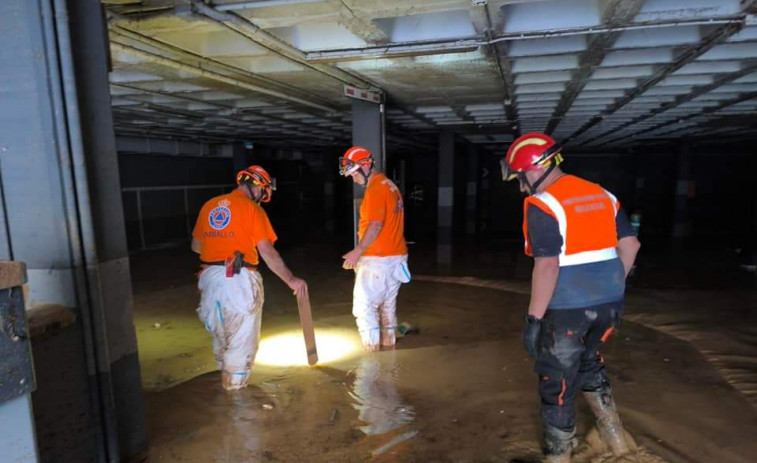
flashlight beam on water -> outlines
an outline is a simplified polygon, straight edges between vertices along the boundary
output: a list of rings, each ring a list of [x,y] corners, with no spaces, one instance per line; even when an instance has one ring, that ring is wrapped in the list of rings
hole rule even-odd
[[[302,332],[298,331],[292,331],[262,339],[254,363],[275,366],[304,366],[309,364]],[[317,331],[315,335],[318,351],[319,363],[324,364],[345,358],[361,350],[361,346],[354,333],[349,334],[332,332],[321,332]]]

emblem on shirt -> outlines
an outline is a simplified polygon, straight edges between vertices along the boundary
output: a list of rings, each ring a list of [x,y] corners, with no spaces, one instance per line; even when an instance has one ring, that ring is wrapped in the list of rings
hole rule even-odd
[[[230,222],[231,216],[231,212],[229,208],[230,202],[226,200],[221,200],[223,201],[219,201],[218,206],[211,210],[208,217],[209,224],[213,229],[217,230],[221,230],[227,227]]]

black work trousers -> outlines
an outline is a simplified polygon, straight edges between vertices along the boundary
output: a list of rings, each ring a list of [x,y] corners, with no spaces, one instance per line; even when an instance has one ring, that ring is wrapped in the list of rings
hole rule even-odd
[[[578,390],[592,392],[610,389],[610,384],[605,371],[604,362],[599,350],[612,332],[623,309],[623,301],[611,303],[586,308],[562,310],[548,310],[543,318],[535,370],[539,376],[539,392],[541,397],[543,425],[569,432],[575,428],[575,395]]]

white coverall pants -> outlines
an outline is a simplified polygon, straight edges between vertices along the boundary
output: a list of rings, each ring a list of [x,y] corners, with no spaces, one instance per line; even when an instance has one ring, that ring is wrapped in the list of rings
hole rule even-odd
[[[356,277],[353,295],[353,312],[363,345],[368,350],[378,350],[380,345],[387,347],[394,346],[395,342],[396,314],[396,302],[400,284],[409,282],[411,278],[407,264],[407,255],[381,257],[375,256],[363,256],[358,261],[356,269]]]
[[[255,270],[242,268],[239,274],[227,278],[224,266],[209,266],[200,275],[198,287],[201,292],[201,300],[197,312],[200,319],[212,336],[213,351],[218,368],[222,371],[223,387],[228,390],[240,389],[246,387],[259,343],[264,294],[262,276]]]

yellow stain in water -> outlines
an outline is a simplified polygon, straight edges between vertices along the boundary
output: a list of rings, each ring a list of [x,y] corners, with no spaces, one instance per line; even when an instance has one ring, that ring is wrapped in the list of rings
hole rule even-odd
[[[293,366],[308,365],[304,339],[301,331],[293,331],[261,339],[258,352],[255,358],[255,363],[276,366]],[[346,358],[362,350],[362,347],[356,333],[330,332],[315,331],[318,364],[323,364]]]

